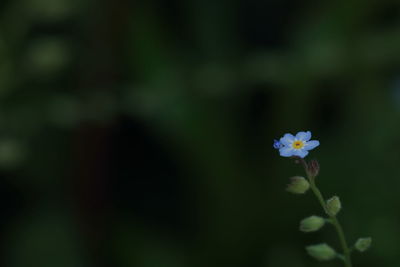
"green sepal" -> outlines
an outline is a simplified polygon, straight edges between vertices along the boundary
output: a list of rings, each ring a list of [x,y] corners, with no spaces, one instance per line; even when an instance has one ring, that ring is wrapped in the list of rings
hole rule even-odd
[[[365,251],[370,247],[372,242],[372,238],[371,237],[368,237],[364,238],[359,238],[356,242],[354,246],[354,248],[360,252],[364,252]]]
[[[336,216],[339,212],[341,209],[341,202],[338,196],[333,196],[333,197],[327,200],[326,205],[327,213],[331,216]]]
[[[313,215],[304,219],[300,222],[300,225],[299,230],[303,232],[313,232],[317,231],[323,227],[325,223],[325,219],[321,217]]]
[[[323,261],[327,261],[336,258],[337,254],[335,250],[325,243],[315,245],[307,246],[306,249],[309,255],[318,260]]]

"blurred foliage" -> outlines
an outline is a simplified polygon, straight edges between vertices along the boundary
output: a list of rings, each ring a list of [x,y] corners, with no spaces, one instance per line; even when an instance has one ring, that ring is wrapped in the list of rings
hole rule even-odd
[[[324,2],[283,0],[218,1],[204,0],[95,1],[91,0],[3,0],[0,5],[0,159],[2,210],[2,253],[5,266],[133,266],[138,267],[201,266],[319,266],[300,249],[303,245],[334,238],[327,232],[305,235],[297,232],[298,221],[319,208],[312,197],[296,198],[284,192],[287,177],[301,174],[301,168],[278,156],[271,147],[272,139],[284,133],[310,129],[322,145],[309,157],[318,157],[321,164],[320,186],[325,193],[340,195],[343,205],[341,219],[352,244],[360,236],[372,235],[375,244],[369,252],[354,257],[355,266],[398,266],[397,245],[400,239],[398,206],[399,170],[398,136],[400,132],[400,86],[399,82],[400,52],[400,3],[394,0],[368,1],[353,0]],[[338,266],[337,261],[324,266]]]

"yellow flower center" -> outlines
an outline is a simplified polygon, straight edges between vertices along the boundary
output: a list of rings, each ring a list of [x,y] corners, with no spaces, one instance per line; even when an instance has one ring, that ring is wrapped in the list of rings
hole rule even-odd
[[[294,142],[293,141],[292,147],[295,149],[300,149],[304,147],[304,142],[299,140]]]

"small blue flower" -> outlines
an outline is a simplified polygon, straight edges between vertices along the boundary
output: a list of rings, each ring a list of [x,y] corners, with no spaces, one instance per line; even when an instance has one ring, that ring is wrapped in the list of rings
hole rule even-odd
[[[274,140],[273,146],[275,149],[279,149],[283,147],[284,145],[279,141],[275,139]]]
[[[279,149],[280,156],[287,157],[297,156],[303,158],[308,155],[309,151],[320,145],[319,141],[315,140],[311,140],[311,131],[305,132],[299,132],[294,136],[288,133],[283,136],[278,142],[282,145]],[[275,141],[274,143],[274,149],[275,147]]]

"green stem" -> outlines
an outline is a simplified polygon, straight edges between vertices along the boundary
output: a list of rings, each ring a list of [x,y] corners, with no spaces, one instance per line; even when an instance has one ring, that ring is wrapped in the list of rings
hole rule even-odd
[[[336,216],[331,216],[327,211],[327,209],[326,204],[322,195],[320,191],[317,187],[314,181],[314,179],[309,179],[310,181],[311,188],[313,192],[319,201],[321,205],[324,210],[329,216],[331,220],[331,222],[334,226],[339,237],[340,242],[343,250],[344,258],[344,262],[346,267],[352,267],[350,252],[350,250],[347,244],[343,230],[343,229]]]
[[[324,198],[322,194],[318,188],[315,183],[315,178],[308,170],[308,165],[306,161],[302,159],[300,160],[304,167],[309,181],[310,183],[310,187],[314,194],[317,198],[326,214],[330,217],[330,220],[333,225],[334,226],[339,237],[340,242],[343,250],[344,260],[345,267],[352,267],[351,256],[351,251],[348,246],[345,237],[343,229],[336,216],[330,215],[327,209],[326,203]]]

